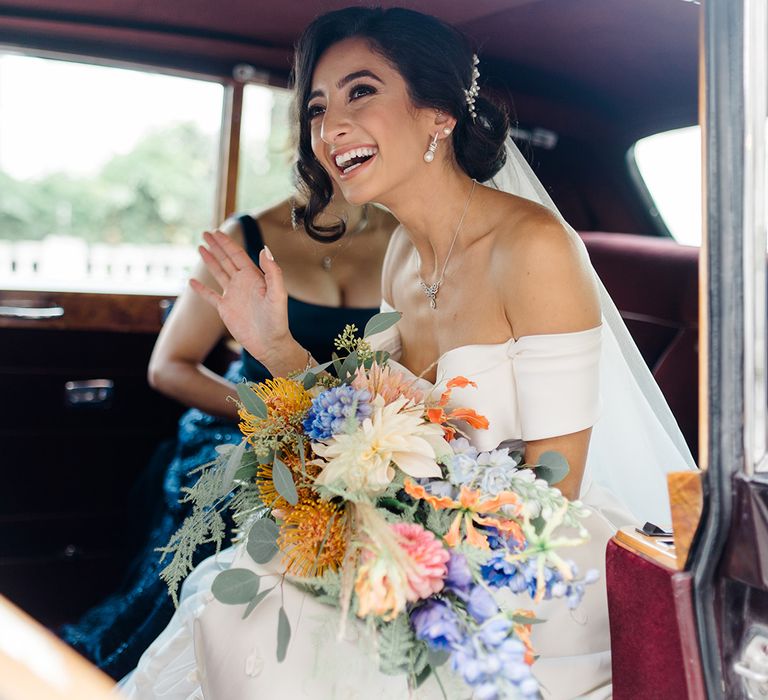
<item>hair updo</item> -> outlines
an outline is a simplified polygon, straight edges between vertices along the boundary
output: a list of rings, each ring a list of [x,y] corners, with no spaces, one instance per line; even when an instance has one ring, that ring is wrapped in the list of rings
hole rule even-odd
[[[294,90],[294,120],[299,126],[298,158],[296,164],[297,185],[306,197],[306,204],[296,210],[297,217],[311,237],[317,240],[330,242],[342,237],[346,228],[343,220],[334,226],[321,227],[314,222],[330,202],[333,192],[333,181],[313,154],[307,104],[316,65],[326,50],[335,44],[350,38],[363,38],[398,71],[405,81],[410,98],[416,107],[437,109],[456,118],[457,122],[451,136],[455,157],[462,170],[472,178],[481,182],[492,178],[506,162],[504,145],[509,125],[507,113],[480,94],[475,99],[476,120],[470,116],[464,91],[472,84],[473,52],[466,38],[457,30],[434,17],[403,8],[375,8],[352,7],[321,15],[308,26],[297,43],[292,79]]]

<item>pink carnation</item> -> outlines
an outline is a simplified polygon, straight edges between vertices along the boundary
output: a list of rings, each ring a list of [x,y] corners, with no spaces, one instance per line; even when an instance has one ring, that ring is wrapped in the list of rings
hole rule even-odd
[[[435,536],[432,532],[426,530],[418,524],[404,523],[397,523],[390,526],[398,536],[399,544],[412,560],[414,566],[408,568],[406,573],[408,586],[405,596],[409,602],[414,602],[420,599],[425,599],[442,590],[447,572],[447,563],[450,557],[449,552]]]

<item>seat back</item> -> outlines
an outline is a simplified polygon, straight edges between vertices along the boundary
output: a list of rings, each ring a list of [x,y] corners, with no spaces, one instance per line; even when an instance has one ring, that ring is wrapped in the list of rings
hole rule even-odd
[[[696,460],[698,450],[698,248],[680,245],[672,240],[622,233],[583,232],[581,236],[585,243],[594,267],[611,296],[668,402]]]

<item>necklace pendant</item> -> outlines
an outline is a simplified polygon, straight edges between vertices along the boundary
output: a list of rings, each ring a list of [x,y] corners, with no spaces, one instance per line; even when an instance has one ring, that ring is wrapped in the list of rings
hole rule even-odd
[[[332,264],[333,260],[331,256],[324,256],[321,263],[322,267],[325,271],[330,272],[332,268]]]
[[[426,296],[428,297],[431,309],[436,310],[436,299],[440,286],[440,282],[438,281],[433,284],[429,285],[422,281],[420,281],[420,285]]]

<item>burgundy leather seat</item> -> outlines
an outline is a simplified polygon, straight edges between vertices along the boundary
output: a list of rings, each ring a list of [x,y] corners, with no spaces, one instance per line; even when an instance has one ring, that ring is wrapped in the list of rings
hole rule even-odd
[[[697,247],[683,246],[671,240],[639,235],[617,233],[583,232],[582,236],[594,266],[617,306],[640,350],[661,388],[696,459],[698,450],[698,265],[699,251]]]

